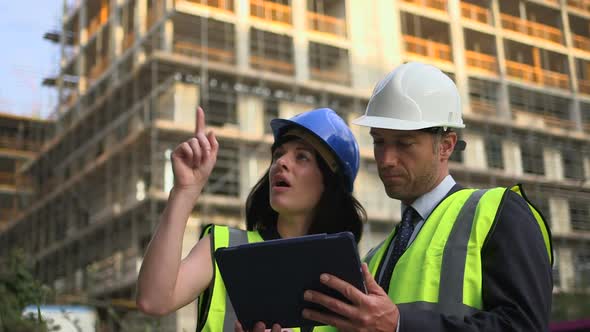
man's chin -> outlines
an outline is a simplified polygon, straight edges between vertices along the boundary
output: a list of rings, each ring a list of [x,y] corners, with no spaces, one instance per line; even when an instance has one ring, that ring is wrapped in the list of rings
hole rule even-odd
[[[407,189],[400,186],[396,186],[394,187],[390,186],[385,188],[386,193],[390,198],[403,201],[408,200],[409,196],[407,193],[407,190],[404,191],[404,189]]]

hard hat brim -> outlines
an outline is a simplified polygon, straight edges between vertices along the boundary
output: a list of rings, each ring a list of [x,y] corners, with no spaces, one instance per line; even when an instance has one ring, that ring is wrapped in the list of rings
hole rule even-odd
[[[370,116],[364,115],[352,121],[353,124],[361,126],[376,128],[388,129],[397,130],[417,130],[434,127],[464,128],[466,126],[463,124],[451,123],[446,124],[438,122],[410,121],[406,120],[394,119],[387,117]]]

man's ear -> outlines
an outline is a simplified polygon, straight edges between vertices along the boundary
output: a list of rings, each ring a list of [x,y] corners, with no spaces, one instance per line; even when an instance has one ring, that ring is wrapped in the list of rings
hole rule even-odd
[[[440,140],[439,146],[439,150],[440,156],[441,161],[447,161],[450,157],[454,150],[454,148],[458,140],[458,136],[456,132],[449,132],[443,134]]]

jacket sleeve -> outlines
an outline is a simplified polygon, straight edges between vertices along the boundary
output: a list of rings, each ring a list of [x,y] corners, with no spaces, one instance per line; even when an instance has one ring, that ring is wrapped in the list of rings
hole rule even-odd
[[[548,324],[551,311],[552,291],[553,286],[551,265],[540,229],[527,204],[518,194],[510,191],[506,195],[492,230],[483,248],[482,254],[483,276],[482,284],[483,290],[483,310],[462,319],[446,316],[430,311],[405,310],[400,307],[400,325],[399,332],[420,331],[548,331]]]

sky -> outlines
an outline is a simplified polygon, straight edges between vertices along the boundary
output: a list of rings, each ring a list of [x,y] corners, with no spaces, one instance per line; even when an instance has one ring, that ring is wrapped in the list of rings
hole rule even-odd
[[[2,45],[0,53],[0,111],[20,115],[46,118],[54,110],[57,100],[55,89],[40,86],[44,77],[53,76],[59,71],[59,46],[43,38],[43,33],[58,29],[59,25],[63,0],[0,0],[0,41]]]

